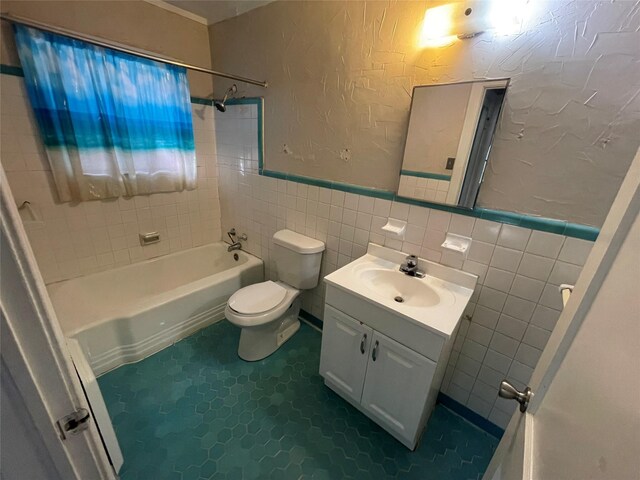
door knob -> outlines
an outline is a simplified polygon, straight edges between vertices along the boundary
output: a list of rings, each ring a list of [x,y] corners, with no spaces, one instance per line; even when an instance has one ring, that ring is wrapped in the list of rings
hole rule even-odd
[[[520,412],[526,412],[527,408],[532,395],[531,388],[527,387],[521,392],[517,390],[514,386],[507,381],[503,380],[500,385],[499,396],[506,399],[513,399],[517,401],[520,405]]]

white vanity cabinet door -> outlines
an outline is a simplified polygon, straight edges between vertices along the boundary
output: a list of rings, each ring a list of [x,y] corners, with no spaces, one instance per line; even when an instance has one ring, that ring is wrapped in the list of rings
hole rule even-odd
[[[369,327],[359,322],[347,315],[327,305],[325,309],[325,316],[323,324],[322,341],[320,365],[320,374],[329,382],[340,389],[342,394],[356,403],[360,402],[364,382],[373,330]]]
[[[405,440],[403,443],[411,448],[415,447],[415,437],[419,427],[427,396],[436,368],[436,363],[391,339],[375,331],[370,350],[365,383],[360,406],[384,428],[393,432],[400,438]]]

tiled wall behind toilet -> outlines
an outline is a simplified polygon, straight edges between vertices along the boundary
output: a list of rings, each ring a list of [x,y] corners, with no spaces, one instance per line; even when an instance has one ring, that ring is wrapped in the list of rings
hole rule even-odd
[[[224,114],[215,113],[218,142],[228,141],[224,157],[218,156],[223,232],[232,227],[249,236],[244,249],[264,259],[267,277],[275,279],[271,237],[277,230],[287,228],[326,242],[321,275],[326,275],[365,253],[368,242],[378,243],[476,274],[480,279],[466,313],[473,318],[462,320],[442,389],[448,395],[501,427],[505,427],[516,404],[497,398],[497,386],[505,377],[521,388],[527,383],[563,307],[558,287],[561,283],[574,284],[592,246],[592,242],[436,210],[283,180],[258,175],[256,128],[255,112],[248,106],[233,106]],[[440,249],[447,231],[472,237],[473,241],[467,259]],[[323,315],[324,288],[322,284],[303,295],[303,308],[321,319]],[[408,221],[408,225],[404,241],[382,236],[380,228],[390,216]],[[224,135],[233,129],[233,138]]]
[[[0,158],[17,205],[28,200],[38,218],[35,222],[29,212],[23,209],[21,216],[45,282],[53,282],[120,266],[176,251],[220,240],[220,209],[218,199],[217,171],[212,107],[192,104],[193,121],[198,169],[197,190],[76,203],[58,203],[52,176],[21,77],[0,74],[1,151]],[[141,247],[138,234],[157,230],[162,238],[159,243]]]

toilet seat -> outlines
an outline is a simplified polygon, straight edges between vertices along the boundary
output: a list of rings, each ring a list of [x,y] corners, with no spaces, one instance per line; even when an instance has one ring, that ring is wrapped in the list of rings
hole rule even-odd
[[[287,293],[287,290],[273,281],[267,281],[248,286],[240,289],[231,296],[228,302],[229,307],[239,314],[246,315],[258,315],[269,311],[278,306],[284,299]]]
[[[257,285],[261,285],[270,282],[263,282],[260,284],[256,284],[245,287],[239,290],[231,296],[225,308],[225,317],[233,324],[240,327],[255,327],[267,324],[285,313],[299,295],[300,291],[281,282],[271,282],[284,291],[284,296],[279,302],[269,309],[260,313],[250,314],[245,314],[237,311],[231,305],[233,297],[248,289]],[[237,308],[243,308],[247,304],[242,304]],[[236,301],[233,302],[238,306]]]

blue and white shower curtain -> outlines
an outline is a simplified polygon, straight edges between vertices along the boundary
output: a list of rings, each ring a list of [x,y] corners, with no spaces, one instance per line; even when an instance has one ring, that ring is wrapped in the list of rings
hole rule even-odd
[[[194,189],[196,185],[196,167],[189,87],[185,69],[148,60],[24,26],[15,25],[15,35],[28,93],[44,142],[59,196],[61,201],[75,201]]]

